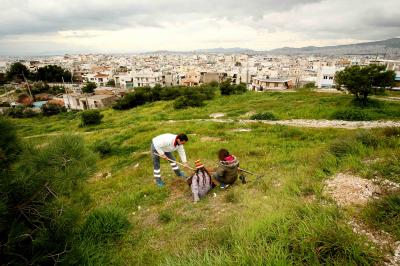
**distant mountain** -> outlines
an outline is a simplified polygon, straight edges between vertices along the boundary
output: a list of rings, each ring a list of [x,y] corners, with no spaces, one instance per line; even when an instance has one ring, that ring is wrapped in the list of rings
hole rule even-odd
[[[199,53],[219,53],[223,54],[242,53],[256,53],[256,51],[250,49],[235,47],[233,48],[221,48],[203,49],[199,49],[194,51],[194,52]]]
[[[303,54],[310,54],[333,55],[350,55],[383,54],[395,54],[400,55],[400,38],[392,38],[392,39],[370,42],[360,43],[345,45],[329,46],[319,47],[311,46],[300,48],[294,48],[286,47],[263,52],[263,53],[272,54],[298,55]]]
[[[346,45],[326,46],[322,47],[310,46],[300,48],[284,47],[282,48],[264,51],[257,51],[249,49],[236,47],[232,48],[223,48],[201,49],[190,51],[173,51],[163,50],[144,53],[145,54],[196,54],[200,53],[221,54],[260,54],[283,55],[360,55],[374,55],[378,54],[383,55],[400,55],[400,38],[387,39],[387,40],[359,43]]]

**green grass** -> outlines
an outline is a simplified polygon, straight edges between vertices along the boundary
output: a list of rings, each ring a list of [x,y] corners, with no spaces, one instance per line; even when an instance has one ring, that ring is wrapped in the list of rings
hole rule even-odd
[[[374,226],[384,229],[387,232],[391,233],[396,236],[397,239],[400,239],[400,194],[398,193],[396,194],[387,196],[377,201],[370,203],[363,211],[363,215],[367,221]]]
[[[33,144],[42,145],[59,133],[68,132],[82,135],[89,146],[94,147],[104,142],[110,144],[111,152],[97,158],[97,172],[101,174],[111,172],[111,178],[93,176],[86,186],[92,198],[86,217],[91,217],[96,210],[118,210],[118,221],[126,217],[131,225],[128,229],[123,226],[114,246],[107,252],[89,243],[86,252],[91,264],[158,265],[340,265],[371,265],[382,262],[382,255],[366,240],[354,234],[347,224],[348,214],[326,199],[322,192],[324,179],[338,172],[349,171],[369,177],[378,170],[385,176],[385,166],[377,170],[373,164],[364,164],[364,160],[378,156],[386,160],[399,151],[398,129],[371,130],[315,129],[253,123],[244,125],[236,122],[218,123],[207,121],[185,121],[198,118],[208,118],[211,113],[221,112],[234,120],[247,117],[246,113],[273,112],[279,119],[300,118],[327,119],[340,108],[352,108],[352,96],[309,92],[291,93],[267,92],[222,97],[206,102],[206,106],[197,109],[173,110],[172,102],[153,103],[126,111],[104,110],[102,124],[85,128],[79,127],[80,119],[78,114],[71,113],[45,118],[17,119],[19,136],[37,136],[29,139]],[[151,138],[165,132],[177,133],[184,132],[188,134],[189,141],[185,148],[190,164],[199,158],[208,167],[215,167],[217,163],[216,152],[221,148],[226,148],[239,158],[241,167],[261,175],[261,179],[256,180],[254,176],[247,175],[248,185],[238,183],[227,190],[215,189],[216,197],[211,194],[197,203],[193,203],[190,191],[186,183],[175,178],[168,163],[162,162],[161,169],[167,187],[159,190],[152,181],[152,164],[149,152]],[[366,108],[380,119],[398,120],[399,104],[384,102],[378,107]],[[247,132],[236,132],[240,128],[252,129]],[[95,259],[99,252],[104,254]],[[165,120],[179,120],[170,123]]]

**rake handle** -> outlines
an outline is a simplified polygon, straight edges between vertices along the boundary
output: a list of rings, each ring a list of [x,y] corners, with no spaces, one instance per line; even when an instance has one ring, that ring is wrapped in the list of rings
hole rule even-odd
[[[189,169],[193,171],[195,171],[197,170],[189,166],[178,162],[171,159],[167,157],[164,157],[157,153],[155,153],[153,154],[159,157],[169,161],[177,164],[181,166]]]

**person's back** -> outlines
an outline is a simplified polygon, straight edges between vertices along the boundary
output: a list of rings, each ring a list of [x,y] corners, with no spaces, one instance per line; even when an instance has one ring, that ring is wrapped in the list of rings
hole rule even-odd
[[[234,155],[230,155],[228,151],[225,149],[221,149],[218,154],[220,161],[219,160],[219,165],[215,170],[214,174],[213,175],[216,180],[221,183],[226,184],[232,184],[237,180],[238,176],[238,172],[239,162],[235,156]]]

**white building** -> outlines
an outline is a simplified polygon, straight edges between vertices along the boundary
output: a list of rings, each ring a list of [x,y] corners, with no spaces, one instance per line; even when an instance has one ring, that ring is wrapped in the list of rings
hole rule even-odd
[[[161,72],[141,71],[139,72],[134,72],[131,74],[132,76],[133,87],[145,87],[150,86],[148,87],[153,87],[158,84],[163,85],[163,75]]]
[[[78,110],[97,109],[101,108],[110,107],[115,101],[117,97],[113,95],[95,95],[87,96],[80,94],[63,94],[63,99],[65,107],[74,110]]]
[[[344,68],[330,67],[324,66],[320,68],[319,69],[317,75],[316,86],[319,88],[332,88],[334,85],[334,77],[336,72],[341,70]]]

